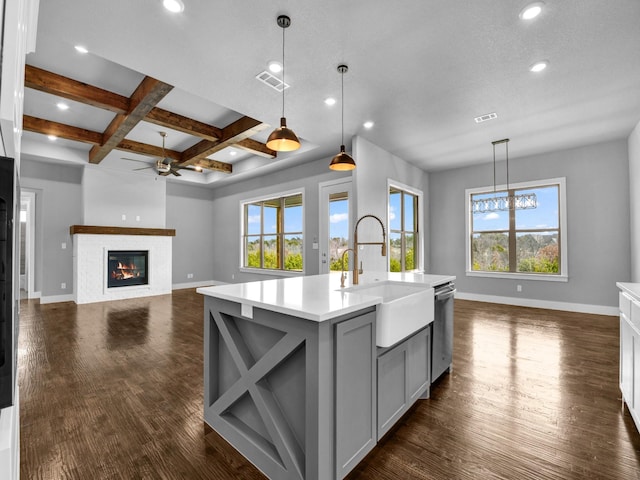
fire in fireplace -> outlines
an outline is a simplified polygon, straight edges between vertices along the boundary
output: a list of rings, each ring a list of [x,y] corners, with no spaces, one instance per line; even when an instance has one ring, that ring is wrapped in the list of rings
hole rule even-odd
[[[117,287],[139,285],[146,285],[149,283],[147,270],[148,260],[148,251],[108,251],[108,288]]]

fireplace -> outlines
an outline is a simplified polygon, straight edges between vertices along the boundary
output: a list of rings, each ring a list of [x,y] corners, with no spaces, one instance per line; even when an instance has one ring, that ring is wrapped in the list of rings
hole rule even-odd
[[[107,284],[108,288],[128,286],[149,285],[148,272],[148,250],[134,251],[129,251],[109,250],[108,255]]]

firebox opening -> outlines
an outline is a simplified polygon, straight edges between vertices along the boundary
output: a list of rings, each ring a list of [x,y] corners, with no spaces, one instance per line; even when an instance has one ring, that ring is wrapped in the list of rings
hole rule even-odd
[[[108,251],[108,288],[138,285],[148,285],[148,274],[147,270],[148,260],[148,251]]]

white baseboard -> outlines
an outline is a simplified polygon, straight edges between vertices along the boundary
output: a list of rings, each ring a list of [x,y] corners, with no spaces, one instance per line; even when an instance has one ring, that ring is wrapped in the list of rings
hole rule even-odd
[[[574,303],[550,301],[533,299],[477,294],[457,291],[454,298],[459,299],[519,306],[557,310],[603,315],[619,316],[619,306],[608,306]]]
[[[214,280],[210,280],[206,281],[202,281],[185,283],[173,284],[172,286],[172,290],[188,289],[219,285],[223,285],[227,282],[223,282]]]
[[[40,299],[41,297],[41,293],[40,291],[35,291],[37,292],[33,292],[32,298],[31,296],[30,299]]]
[[[40,304],[43,304],[56,303],[74,301],[74,296],[73,294],[69,294],[67,295],[44,296],[40,296]]]

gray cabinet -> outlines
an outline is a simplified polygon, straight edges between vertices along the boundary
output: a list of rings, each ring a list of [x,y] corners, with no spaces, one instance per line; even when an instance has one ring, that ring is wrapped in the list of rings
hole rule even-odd
[[[378,441],[413,404],[417,400],[422,397],[428,398],[430,381],[431,343],[431,326],[428,326],[401,343],[386,350],[381,350],[377,360],[377,385],[378,389],[377,422],[377,435]]]
[[[335,440],[336,478],[342,478],[359,463],[376,444],[376,349],[375,312],[335,324],[334,344],[335,348],[335,365],[336,433]]]

